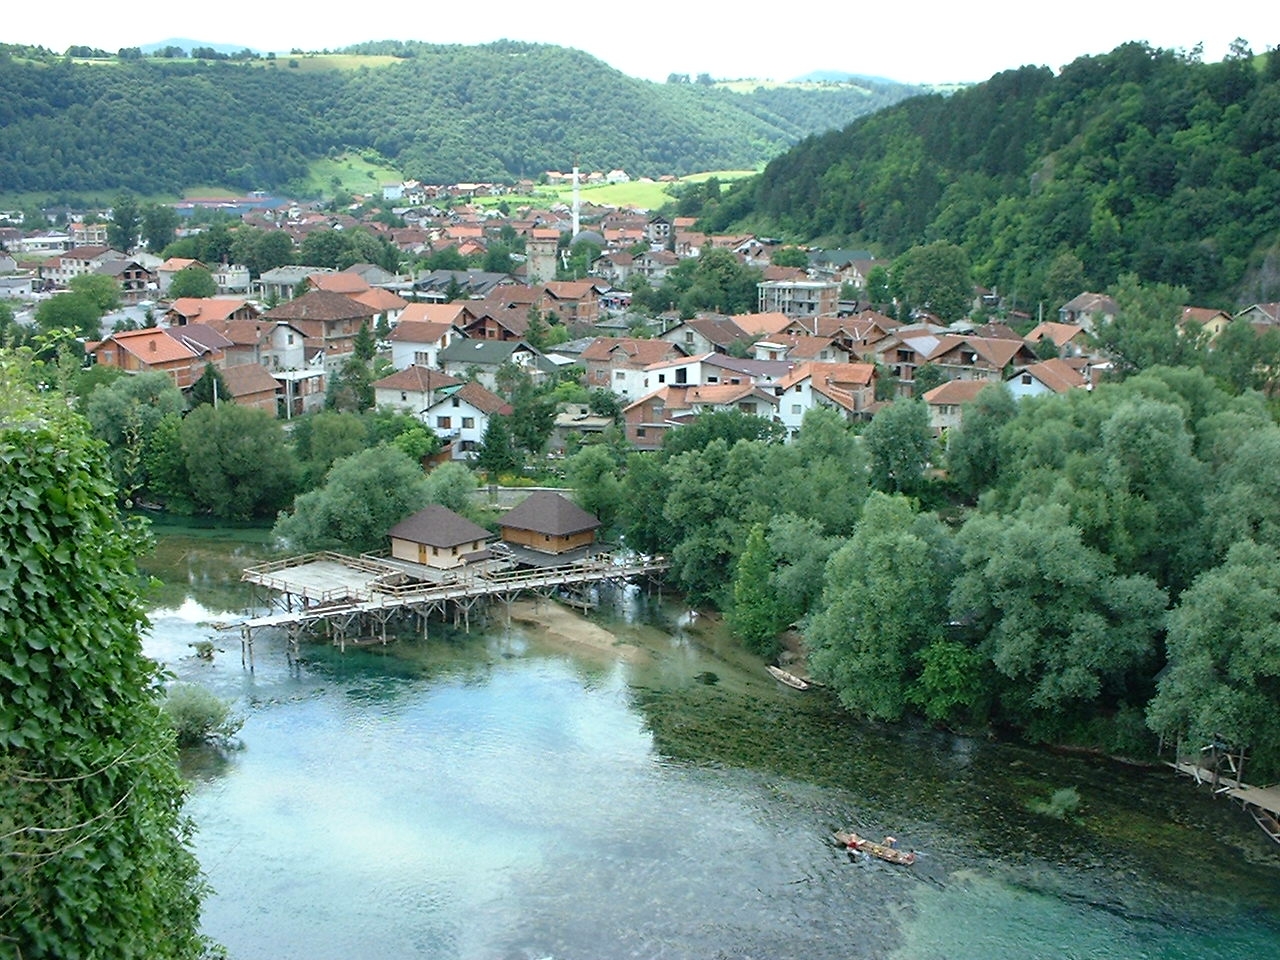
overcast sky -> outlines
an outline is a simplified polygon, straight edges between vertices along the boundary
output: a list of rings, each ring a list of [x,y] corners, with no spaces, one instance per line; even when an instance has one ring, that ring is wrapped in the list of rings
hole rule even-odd
[[[1205,60],[1220,60],[1234,39],[1241,36],[1259,53],[1280,42],[1280,12],[1274,0],[1220,0],[1211,3],[1170,0],[1159,4],[1121,0],[1090,0],[1038,5],[1002,0],[854,4],[846,0],[809,0],[795,5],[764,0],[695,0],[681,4],[551,4],[489,0],[477,8],[455,5],[374,5],[362,21],[361,8],[239,0],[214,3],[124,6],[92,0],[67,0],[50,7],[25,2],[6,12],[0,32],[2,42],[40,44],[59,52],[76,43],[110,50],[178,38],[272,51],[335,49],[360,41],[398,38],[437,43],[477,44],[503,38],[556,44],[583,49],[629,75],[662,81],[671,73],[708,73],[717,79],[757,78],[790,79],[815,70],[837,70],[913,83],[973,82],[1028,63],[1057,69],[1081,55],[1104,53],[1126,41],[1141,40],[1159,47],[1187,50],[1202,42]]]

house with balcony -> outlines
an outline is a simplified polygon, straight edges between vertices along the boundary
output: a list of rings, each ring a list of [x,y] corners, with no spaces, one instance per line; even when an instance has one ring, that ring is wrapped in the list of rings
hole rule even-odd
[[[778,404],[777,398],[765,388],[752,383],[698,386],[664,386],[644,396],[625,407],[623,413],[626,436],[631,445],[640,450],[652,450],[660,448],[666,432],[691,421],[703,413],[735,411],[773,420]]]
[[[427,320],[407,320],[402,318],[389,335],[392,365],[399,370],[412,366],[435,368],[440,366],[440,352],[455,340],[463,337],[461,330],[451,322],[438,322]],[[417,307],[434,305],[416,304]]]
[[[261,311],[250,301],[240,297],[215,297],[211,298],[179,298],[173,301],[163,315],[164,322],[171,326],[184,326],[193,322],[219,327],[224,326],[228,323],[241,321],[256,322],[261,315]]]
[[[777,400],[777,419],[786,427],[789,437],[797,436],[807,412],[816,407],[834,409],[849,421],[870,419],[875,408],[876,369],[873,364],[855,363],[806,362],[796,365],[787,376],[773,384],[772,388]]]
[[[334,374],[354,351],[354,340],[361,327],[373,325],[375,312],[372,308],[343,294],[312,290],[263,314],[264,320],[285,321],[306,335],[305,345],[323,353],[327,373]]]
[[[171,336],[169,330],[157,327],[139,330],[114,332],[101,342],[86,344],[86,353],[99,365],[112,367],[133,374],[156,371],[168,374],[179,389],[186,390],[190,388],[203,370],[205,359],[200,349],[188,339]]]

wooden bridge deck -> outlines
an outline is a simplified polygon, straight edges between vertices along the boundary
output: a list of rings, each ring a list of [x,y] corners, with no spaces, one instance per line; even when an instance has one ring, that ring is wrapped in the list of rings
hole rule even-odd
[[[505,562],[457,571],[444,571],[396,561],[325,553],[303,555],[245,569],[242,580],[303,601],[300,609],[252,618],[227,626],[245,632],[268,627],[300,625],[335,618],[413,606],[491,597],[509,597],[524,591],[584,585],[656,573],[669,568],[665,557],[621,558],[599,555],[571,563],[531,569],[512,570]]]

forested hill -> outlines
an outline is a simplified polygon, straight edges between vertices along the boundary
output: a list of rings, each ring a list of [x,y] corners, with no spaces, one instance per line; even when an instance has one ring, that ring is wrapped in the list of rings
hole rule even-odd
[[[1131,42],[1105,55],[1078,59],[1055,75],[1046,68],[1023,67],[952,95],[917,97],[855,122],[843,130],[808,138],[727,196],[705,225],[713,231],[744,223],[804,240],[821,238],[872,246],[891,256],[923,241],[948,240],[966,248],[979,281],[1033,304],[1045,294],[1049,270],[1083,266],[1083,285],[1104,290],[1123,272],[1135,272],[1144,279],[1187,286],[1196,303],[1218,306],[1278,299],[1277,231],[1280,227],[1280,52],[1258,57],[1239,47],[1224,62],[1207,64],[1183,54]]]
[[[584,169],[624,169],[634,176],[758,166],[812,132],[844,126],[853,118],[918,92],[916,88],[879,81],[740,93],[697,82],[654,83],[629,77],[584,53],[555,46],[502,42],[473,47],[396,43],[354,48],[339,57],[299,57],[247,61],[140,58],[81,64],[34,49],[0,46],[0,121],[7,149],[0,151],[0,183],[9,192],[80,192],[131,189],[145,194],[174,193],[193,185],[222,185],[243,189],[287,189],[313,159],[340,150],[375,151],[407,176],[429,182],[506,181],[570,167],[576,157]]]

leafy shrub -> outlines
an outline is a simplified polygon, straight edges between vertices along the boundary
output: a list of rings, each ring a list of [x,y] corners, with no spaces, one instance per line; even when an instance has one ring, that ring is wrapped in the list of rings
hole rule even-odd
[[[1054,790],[1047,801],[1032,801],[1028,803],[1028,807],[1032,812],[1063,820],[1079,808],[1081,801],[1078,791],[1073,787]]]
[[[169,686],[164,704],[164,711],[174,728],[179,746],[189,747],[207,743],[224,743],[233,737],[243,724],[243,718],[231,716],[229,703],[198,684],[179,683]]]

